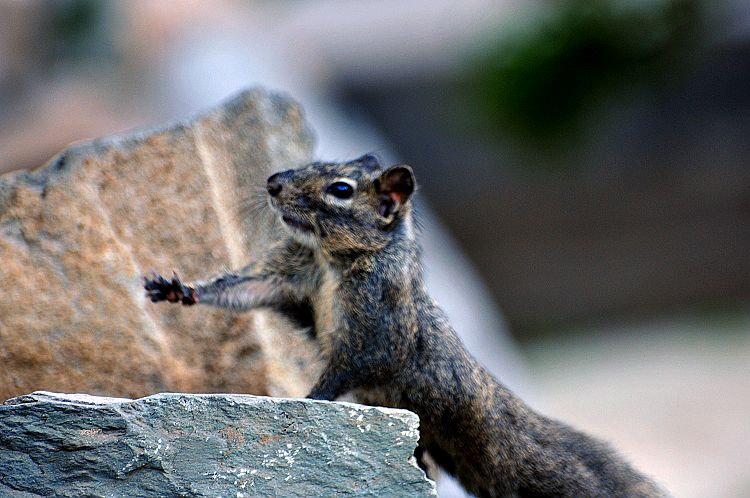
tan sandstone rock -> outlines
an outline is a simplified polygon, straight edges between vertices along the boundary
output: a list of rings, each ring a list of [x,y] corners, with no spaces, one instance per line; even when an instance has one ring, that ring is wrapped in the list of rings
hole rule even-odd
[[[159,130],[114,137],[73,145],[36,171],[11,173],[0,178],[0,399],[37,390],[45,390],[136,397],[164,391],[199,392],[230,392],[294,396],[304,395],[317,371],[311,346],[305,335],[291,332],[282,319],[268,312],[236,314],[205,308],[155,304],[145,301],[141,277],[152,270],[169,275],[174,268],[185,281],[204,278],[224,269],[240,268],[262,252],[275,232],[273,219],[263,204],[265,178],[273,171],[297,166],[311,159],[312,138],[298,106],[284,97],[254,89],[191,121]]]

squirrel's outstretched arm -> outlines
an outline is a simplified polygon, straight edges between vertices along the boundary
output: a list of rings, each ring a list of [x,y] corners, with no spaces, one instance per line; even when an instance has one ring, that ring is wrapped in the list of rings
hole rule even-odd
[[[277,276],[245,276],[228,273],[204,282],[188,283],[182,283],[176,275],[169,280],[159,275],[145,279],[144,287],[148,298],[153,302],[165,301],[172,302],[180,302],[185,305],[202,304],[207,304],[232,310],[241,311],[264,306],[275,306],[290,298],[286,296],[284,280]]]
[[[159,275],[143,278],[147,298],[154,302],[166,301],[174,303],[180,302],[185,305],[206,304],[238,311],[247,310],[258,307],[277,306],[292,301],[302,301],[307,297],[307,293],[314,283],[317,273],[312,261],[312,257],[296,244],[292,243],[273,247],[259,265],[251,265],[243,270],[242,274],[226,273],[204,281],[184,284],[175,274],[170,280]]]

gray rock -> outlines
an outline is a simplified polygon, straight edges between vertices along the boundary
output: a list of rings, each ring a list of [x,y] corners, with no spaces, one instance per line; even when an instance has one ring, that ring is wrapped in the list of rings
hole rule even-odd
[[[210,395],[158,394],[136,400],[38,392],[8,400],[0,408],[0,496],[100,496],[104,497],[167,496],[434,496],[434,485],[414,463],[412,455],[418,439],[418,417],[409,411],[358,405],[350,403],[219,394]]]

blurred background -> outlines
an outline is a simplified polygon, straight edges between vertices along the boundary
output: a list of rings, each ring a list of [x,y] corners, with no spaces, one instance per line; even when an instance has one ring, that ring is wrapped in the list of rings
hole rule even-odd
[[[466,308],[459,299],[490,302],[503,319],[486,319],[483,335],[464,338],[474,352],[536,407],[610,441],[679,497],[750,497],[750,253],[750,3],[745,0],[593,0],[547,1],[474,0],[292,1],[19,1],[0,0],[0,172],[39,166],[68,143],[186,118],[249,86],[262,85],[288,93],[303,104],[318,136],[317,155],[323,159],[348,159],[369,151],[414,165],[421,186],[420,207],[436,233],[448,233],[440,243],[428,232],[428,273],[431,261],[480,278],[479,292],[438,295],[456,320]],[[450,275],[429,274],[436,288],[451,287]],[[481,355],[485,340],[502,352]],[[445,487],[444,497],[459,491]]]

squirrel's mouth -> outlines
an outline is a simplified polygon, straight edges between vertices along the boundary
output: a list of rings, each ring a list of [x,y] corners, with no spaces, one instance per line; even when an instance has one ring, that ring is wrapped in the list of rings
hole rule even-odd
[[[310,223],[286,214],[282,216],[282,221],[287,225],[297,230],[304,232],[313,232],[313,227]]]

